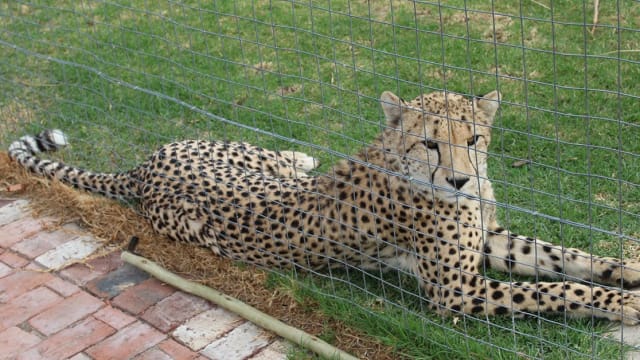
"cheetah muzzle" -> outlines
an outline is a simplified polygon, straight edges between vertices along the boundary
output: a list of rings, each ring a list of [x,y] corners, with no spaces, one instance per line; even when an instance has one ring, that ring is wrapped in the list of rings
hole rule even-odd
[[[490,315],[540,313],[564,313],[580,317],[595,316],[637,325],[640,320],[640,296],[619,290],[621,286],[632,287],[640,285],[640,263],[598,257],[578,250],[556,246],[542,240],[513,234],[497,224],[493,190],[487,175],[487,149],[491,140],[491,129],[501,95],[496,91],[471,100],[458,95],[440,92],[422,95],[407,103],[389,91],[382,94],[381,103],[386,119],[386,127],[373,142],[350,159],[339,162],[325,175],[309,176],[305,173],[317,167],[317,161],[303,153],[270,151],[244,143],[195,141],[182,141],[163,146],[145,162],[128,172],[111,174],[88,171],[38,157],[38,152],[55,150],[67,144],[66,136],[60,130],[47,130],[36,136],[25,136],[10,145],[9,156],[29,170],[85,190],[114,198],[134,199],[157,232],[175,240],[190,242],[210,248],[215,254],[267,267],[295,267],[316,269],[349,265],[364,269],[401,268],[417,275],[432,308],[440,312]],[[576,280],[557,282],[505,282],[488,279],[482,274],[485,265],[510,273]],[[594,281],[610,286],[593,286]]]

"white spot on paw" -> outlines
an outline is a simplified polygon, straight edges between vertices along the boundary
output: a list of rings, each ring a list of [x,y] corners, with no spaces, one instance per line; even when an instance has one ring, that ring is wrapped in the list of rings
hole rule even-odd
[[[319,166],[319,161],[316,159],[306,154],[301,152],[289,151],[281,151],[280,155],[286,158],[293,160],[296,168],[305,171],[313,170]]]

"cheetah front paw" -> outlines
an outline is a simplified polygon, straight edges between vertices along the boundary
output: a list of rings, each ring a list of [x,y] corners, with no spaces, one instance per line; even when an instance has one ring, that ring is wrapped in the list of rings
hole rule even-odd
[[[627,325],[636,325],[640,324],[640,295],[631,293],[620,293],[610,292],[600,300],[594,298],[594,311],[599,312],[601,316],[616,321],[620,321]]]

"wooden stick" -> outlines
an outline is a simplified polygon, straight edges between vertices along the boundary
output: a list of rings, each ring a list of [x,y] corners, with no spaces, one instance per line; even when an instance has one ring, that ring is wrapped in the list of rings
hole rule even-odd
[[[593,25],[591,30],[591,34],[594,35],[598,21],[599,13],[599,0],[594,0],[594,8]]]
[[[548,10],[550,10],[550,7],[542,3],[535,0],[531,0],[533,3],[538,5]]]
[[[257,325],[316,353],[324,358],[347,360],[357,360],[357,358],[325,342],[317,337],[282,322],[238,300],[206,286],[189,281],[163,268],[151,261],[127,251],[123,251],[121,257],[124,261],[141,269],[160,280],[181,290],[206,299],[236,314]]]

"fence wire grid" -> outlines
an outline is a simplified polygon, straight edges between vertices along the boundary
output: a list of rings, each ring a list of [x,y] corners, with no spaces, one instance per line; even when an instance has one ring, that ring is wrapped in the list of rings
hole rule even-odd
[[[0,2],[0,143],[5,150],[19,136],[55,127],[64,130],[73,146],[63,152],[66,163],[98,171],[126,171],[145,160],[159,145],[185,139],[242,141],[273,150],[296,150],[316,157],[322,165],[311,174],[332,177],[331,166],[344,159],[350,159],[386,127],[379,98],[387,90],[407,99],[438,90],[471,97],[499,90],[503,99],[493,124],[488,176],[494,187],[499,223],[512,232],[631,262],[640,260],[640,111],[640,3],[633,1],[571,1],[535,0],[470,2],[462,0],[440,1],[347,0],[303,1],[83,1]],[[621,330],[611,332],[610,323],[590,317],[572,320],[567,314],[547,314],[541,309],[520,320],[515,312],[499,317],[458,313],[444,318],[429,308],[431,301],[410,270],[364,271],[347,264],[342,268],[285,272],[319,302],[342,304],[335,315],[366,333],[398,348],[398,354],[410,358],[622,358],[632,348],[619,340]],[[488,270],[487,277],[507,282],[539,280],[537,276],[525,276]],[[559,282],[575,279],[556,273]],[[404,177],[384,169],[389,176]]]

